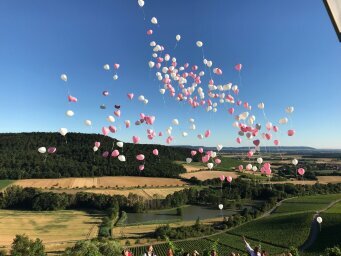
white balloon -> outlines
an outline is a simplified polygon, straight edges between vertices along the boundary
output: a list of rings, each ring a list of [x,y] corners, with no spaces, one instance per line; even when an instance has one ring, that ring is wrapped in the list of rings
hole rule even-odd
[[[138,5],[141,7],[143,7],[145,3],[143,0],[138,0]]]
[[[119,161],[124,162],[126,161],[126,159],[124,155],[119,155],[118,157]]]
[[[119,142],[116,143],[117,146],[121,148],[123,147],[124,143],[119,141]]]
[[[84,121],[85,125],[90,126],[92,125],[92,121],[90,120],[86,120]]]
[[[292,106],[290,106],[286,108],[285,111],[290,114],[293,112],[294,112],[294,107]]]
[[[176,35],[176,41],[180,41],[181,39],[181,35],[177,34],[179,35]]]
[[[74,112],[72,110],[68,110],[67,112],[66,110],[66,114],[69,118],[70,117],[74,116]]]
[[[141,94],[138,98],[139,101],[144,101],[145,99],[146,98],[142,95]]]
[[[298,160],[297,159],[293,159],[292,162],[292,164],[296,166],[298,164]]]
[[[213,63],[212,61],[207,61],[207,65],[208,67],[212,67]]]
[[[186,132],[182,132],[182,136],[184,137],[188,136],[188,133]]]
[[[93,149],[94,152],[98,151],[98,147],[94,146]]]
[[[259,109],[264,109],[265,105],[263,102],[261,103],[259,103],[258,106]]]
[[[219,204],[218,206],[221,211],[223,208],[223,204]]]
[[[252,164],[247,164],[246,166],[246,170],[251,170],[252,168]]]
[[[263,159],[261,158],[257,158],[257,160],[258,164],[262,164],[263,163]]]
[[[253,166],[252,169],[255,173],[258,169],[257,166]]]
[[[218,155],[217,154],[216,152],[212,152],[211,155],[212,158],[214,158]]]
[[[193,162],[192,161],[192,158],[186,158],[186,162],[189,163]]]
[[[156,46],[156,42],[155,41],[151,41],[153,42],[150,42],[150,45],[151,47],[155,47]]]
[[[146,104],[148,104],[149,100],[148,99],[144,99],[143,103]]]
[[[216,147],[219,152],[223,147],[223,145],[222,144],[218,144]]]
[[[38,147],[38,152],[42,154],[46,153],[47,149],[46,151],[46,147],[40,147],[39,149]]]
[[[155,17],[154,16],[151,20],[152,25],[153,24],[157,24],[158,22],[157,18]]]
[[[59,132],[62,136],[65,136],[68,132],[67,128],[61,128],[60,127]]]
[[[196,129],[196,125],[193,123],[192,123],[189,128],[191,130],[195,130]]]
[[[192,118],[190,118],[189,121],[190,123],[194,123],[196,121]]]
[[[288,118],[284,117],[285,118],[281,118],[279,121],[280,124],[287,124],[288,122]]]
[[[103,67],[104,70],[110,70],[110,68],[109,64],[105,64]]]
[[[198,134],[197,137],[199,139],[203,139],[205,137],[201,134]]]
[[[165,92],[166,90],[161,88],[160,90],[159,90],[162,95],[166,93]]]
[[[197,41],[196,44],[198,48],[199,46],[199,48],[203,46],[203,42],[201,41]]]
[[[173,119],[172,122],[173,125],[179,125],[179,120],[177,119]]]
[[[67,78],[68,79],[66,74],[62,74],[60,77],[62,81],[63,80],[65,82],[67,82]]]
[[[213,163],[207,163],[207,167],[211,170],[213,167],[214,166]]]
[[[113,78],[115,80],[119,79],[118,78],[118,75],[114,75]]]
[[[323,220],[321,217],[317,217],[316,220],[319,224],[321,224]]]
[[[153,61],[149,61],[149,67],[152,68],[156,65],[155,64]]]
[[[109,115],[106,119],[108,122],[113,122],[111,123],[115,122],[115,118],[113,116]]]

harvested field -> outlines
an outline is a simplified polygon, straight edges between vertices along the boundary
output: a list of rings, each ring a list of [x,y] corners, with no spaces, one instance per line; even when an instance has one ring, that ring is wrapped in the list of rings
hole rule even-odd
[[[233,178],[237,178],[238,176],[235,172],[221,171],[197,171],[199,172],[194,172],[186,173],[179,175],[183,178],[184,178],[188,179],[192,177],[195,177],[200,180],[206,180],[215,178],[219,178],[219,176],[223,175],[227,176],[231,176]]]
[[[47,188],[108,188],[123,187],[128,188],[132,187],[145,186],[149,187],[152,186],[181,186],[187,184],[179,179],[167,178],[146,177],[132,176],[115,176],[113,177],[106,177],[84,178],[71,178],[49,179],[28,179],[18,180],[14,182],[14,185],[18,185],[24,187]]]
[[[323,184],[332,183],[341,183],[341,176],[317,176],[318,180],[319,183]],[[288,183],[297,184],[312,185],[316,183],[317,181],[313,180],[290,180],[286,181],[282,181],[270,182],[274,184]]]
[[[32,239],[38,238],[42,239],[45,244],[49,244],[68,243],[73,241],[97,237],[98,232],[98,226],[101,221],[102,214],[91,214],[80,211],[71,211],[71,210],[47,212],[20,211],[6,210],[0,210],[0,246],[9,246],[12,242],[16,234],[26,234]]]

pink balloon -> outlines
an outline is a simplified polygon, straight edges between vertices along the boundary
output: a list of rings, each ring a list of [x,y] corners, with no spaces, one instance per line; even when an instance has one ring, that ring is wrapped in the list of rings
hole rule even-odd
[[[206,130],[205,133],[205,137],[207,138],[211,135],[211,131],[210,130]]]
[[[145,116],[144,119],[146,122],[146,124],[150,125],[154,125],[153,124],[155,120],[155,116]]]
[[[128,93],[127,96],[130,100],[132,100],[134,96],[134,94],[132,93]]]
[[[267,176],[271,175],[272,172],[270,168],[269,169],[265,169],[265,173]]]
[[[114,114],[118,117],[122,116],[121,115],[121,111],[119,109],[115,111],[114,110]]]
[[[201,153],[202,155],[203,151],[203,148],[199,148],[198,150],[200,154]]]
[[[266,132],[265,137],[267,140],[271,140],[272,136],[272,134],[267,133]]]
[[[197,153],[197,151],[193,150],[191,152],[192,157],[193,155],[194,157]]]
[[[145,117],[146,117],[144,113],[140,113],[140,119],[145,119]]]
[[[260,140],[256,139],[258,140],[254,140],[253,143],[255,146],[259,146],[260,144]]]
[[[243,171],[243,167],[244,169],[243,165],[239,165],[238,167],[239,171]]]
[[[228,183],[231,183],[233,179],[231,176],[227,176],[226,179]]]
[[[202,157],[202,162],[205,163],[209,161],[210,157],[207,155],[203,156]]]
[[[95,143],[95,147],[99,148],[101,144],[101,143],[96,141]]]
[[[240,140],[242,139],[238,137],[236,140],[236,142],[240,144],[242,140]]]
[[[279,128],[278,126],[274,126],[272,127],[274,132],[278,132]]]
[[[125,120],[125,124],[126,128],[129,128],[130,126],[130,120]]]
[[[225,180],[225,176],[223,175],[222,175],[219,177],[221,181],[224,181]]]
[[[52,154],[56,152],[57,148],[56,150],[56,147],[49,147],[48,149],[48,153]]]
[[[242,67],[242,64],[236,64],[234,68],[236,69],[234,70],[241,71]]]
[[[253,151],[249,151],[247,154],[247,155],[250,159],[253,155],[255,153]]]
[[[116,157],[120,155],[119,151],[115,149],[111,154],[111,157]]]
[[[300,174],[299,175],[303,176],[305,172],[305,169],[301,168],[300,168],[296,171]]]
[[[105,127],[102,127],[102,131],[103,135],[107,136],[108,135],[110,131],[109,128]]]
[[[231,113],[231,116],[234,112],[234,108],[229,108],[228,111],[230,115]]]
[[[109,128],[110,132],[115,133],[117,132],[117,128],[116,127],[111,125],[110,127],[109,125]]]
[[[274,140],[274,143],[277,147],[279,144],[279,140]]]
[[[109,156],[109,152],[107,151],[106,151],[102,153],[102,157],[106,158],[107,157]]]
[[[71,102],[76,102],[79,100],[77,98],[70,95],[68,95],[68,101]]]
[[[221,163],[221,159],[217,158],[214,160],[216,164],[220,164]]]
[[[133,136],[132,139],[134,144],[137,144],[140,140],[141,139],[137,136]]]
[[[287,134],[288,132],[288,136],[293,136],[295,134],[295,130],[291,129],[289,130],[288,130]]]
[[[153,152],[154,155],[157,156],[159,155],[159,153],[158,149],[154,149]]]
[[[140,154],[136,156],[136,159],[140,161],[143,161],[145,158],[146,157],[142,154]]]
[[[159,132],[158,136],[161,136],[159,137],[163,136],[163,133],[162,132]]]
[[[121,65],[116,63],[115,62],[114,67],[116,70],[119,69],[120,66]]]
[[[263,164],[263,167],[266,169],[270,169],[271,168],[271,164],[267,162]]]
[[[242,102],[241,100],[240,100],[235,103],[239,106],[240,106]]]
[[[139,171],[143,171],[144,169],[144,165],[139,165],[138,169],[139,167]]]
[[[147,30],[147,35],[152,35],[153,34],[153,30],[149,29],[151,30]]]

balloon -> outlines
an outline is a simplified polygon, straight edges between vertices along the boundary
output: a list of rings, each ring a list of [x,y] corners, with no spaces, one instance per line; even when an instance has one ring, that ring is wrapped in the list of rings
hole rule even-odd
[[[46,153],[46,147],[40,147],[39,149],[38,147],[38,152],[42,154]]]
[[[119,69],[120,65],[121,64],[115,63],[114,65],[114,69],[117,69],[115,70]]]
[[[130,120],[125,120],[125,124],[126,128],[129,128],[130,126]]]
[[[205,137],[207,138],[211,135],[211,131],[210,130],[206,130],[205,133]]]
[[[255,146],[259,146],[260,144],[260,140],[258,139],[256,140],[254,140],[253,143]]]
[[[106,120],[109,122],[115,122],[115,118],[113,116],[109,115]]]
[[[222,144],[218,144],[216,147],[219,152],[223,147],[223,145]]]
[[[57,149],[55,148],[57,147],[49,147],[47,151],[47,152],[51,154],[55,153]]]
[[[208,163],[207,166],[210,170],[212,169],[214,165],[212,164],[214,163]]]
[[[263,163],[263,159],[261,158],[257,158],[257,162],[258,164],[262,164]]]
[[[132,93],[128,93],[127,96],[130,100],[132,100],[134,96],[134,94]]]
[[[120,117],[121,113],[122,112],[118,109],[119,110],[114,111],[114,114],[118,117]]]
[[[293,113],[294,109],[294,107],[292,106],[288,107],[284,110],[289,114]]]
[[[287,131],[288,136],[293,136],[295,134],[295,130],[291,129],[289,131],[288,129],[288,133]]]
[[[221,181],[224,181],[225,180],[225,176],[223,175],[222,175],[219,177]]]
[[[298,160],[297,159],[293,159],[292,162],[292,164],[296,166],[298,164]]]
[[[173,125],[179,125],[179,123],[178,119],[173,119],[172,122]]]
[[[196,44],[198,48],[199,46],[199,48],[203,46],[203,42],[201,41],[197,41]]]
[[[202,156],[202,162],[205,163],[209,161],[210,157],[211,156],[206,155],[204,156]]]
[[[203,139],[205,137],[201,134],[199,134],[197,135],[198,139]]]
[[[157,156],[159,155],[159,153],[158,149],[154,149],[153,152],[154,155]]]
[[[195,130],[196,129],[196,125],[193,123],[192,123],[189,128],[191,130]]]
[[[109,64],[105,64],[103,67],[104,70],[110,70],[110,68]]]
[[[98,147],[94,146],[93,149],[94,152],[98,151]]]
[[[62,81],[63,80],[65,82],[67,82],[68,79],[66,74],[62,74],[60,77]]]
[[[233,179],[231,176],[227,176],[226,179],[228,183],[231,183]]]
[[[266,162],[267,163],[263,163],[265,164],[263,165],[265,169],[270,169],[271,166],[270,163]]]
[[[249,171],[252,169],[252,164],[247,164],[246,166],[246,170]]]
[[[265,105],[263,102],[261,103],[259,103],[258,106],[259,109],[264,109]]]
[[[186,161],[188,164],[192,162],[192,158],[186,158]]]
[[[180,34],[176,35],[176,41],[180,41],[181,40],[181,36],[179,35]]]
[[[203,148],[199,148],[198,150],[200,154],[201,153],[202,155],[203,151]]]
[[[119,155],[118,157],[119,161],[124,162],[126,161],[126,159],[124,155]]]
[[[234,108],[229,108],[228,111],[230,115],[231,113],[231,116],[234,112]]]
[[[218,207],[221,211],[223,208],[223,204],[219,204]]]
[[[243,171],[243,167],[244,169],[243,165],[239,165],[238,167],[239,171]]]
[[[119,105],[115,105],[113,106],[117,109],[120,109],[121,106]]]
[[[157,18],[155,17],[154,16],[151,20],[152,25],[153,24],[157,24],[158,22]]]
[[[234,66],[235,70],[240,71],[241,71],[242,67],[242,64],[237,64]]]
[[[253,155],[254,154],[253,151],[249,151],[247,154],[247,155],[250,159]]]
[[[152,35],[153,34],[153,30],[149,29],[151,30],[147,30],[147,35]]]
[[[114,80],[117,80],[118,79],[118,75],[115,74],[113,77]]]
[[[303,176],[305,172],[305,169],[301,168],[300,167],[297,171],[299,175]]]
[[[146,98],[142,95],[141,94],[138,98],[139,101],[144,101],[145,99]]]
[[[138,0],[138,5],[142,8],[144,5],[145,4],[144,0]]]
[[[323,220],[320,216],[316,218],[316,221],[320,224],[321,224]]]
[[[146,157],[142,154],[140,154],[136,156],[136,159],[140,161],[143,161],[145,158]]]
[[[109,125],[109,128],[110,132],[115,133],[117,132],[117,128],[116,127],[111,125],[110,127]]]
[[[278,141],[280,140],[274,140],[274,145],[278,146],[280,142]]]
[[[182,136],[184,137],[188,136],[188,133],[186,132],[182,132]]]
[[[99,148],[101,144],[101,143],[96,141],[95,143],[95,147]]]
[[[104,96],[108,96],[109,94],[109,92],[107,91],[103,91],[102,94]]]
[[[68,110],[67,112],[66,110],[66,114],[69,118],[70,117],[74,116],[74,112],[72,110]]]
[[[119,141],[115,144],[119,147],[122,148],[124,144],[124,143]]]
[[[106,107],[103,103],[102,105],[100,105],[101,110],[102,109],[106,109]]]
[[[257,166],[253,166],[252,169],[255,173],[258,169]]]
[[[266,124],[266,128],[269,132],[270,131],[272,127],[272,123],[271,122],[267,122]]]
[[[120,155],[119,151],[115,149],[111,154],[111,157],[116,157]]]
[[[110,131],[109,128],[105,127],[102,127],[102,131],[103,135],[107,136],[108,135]]]
[[[280,124],[284,124],[288,123],[288,118],[284,117],[286,118],[281,118],[279,121]]]
[[[242,139],[238,137],[236,140],[236,142],[240,144],[242,140],[240,140]]]
[[[107,151],[106,151],[102,153],[102,157],[106,158],[107,157],[109,156],[109,152]]]
[[[134,144],[137,144],[140,140],[141,139],[137,136],[133,136],[132,139]]]
[[[75,97],[70,95],[68,95],[68,101],[71,102],[76,102],[79,100]]]
[[[92,121],[90,120],[86,120],[84,121],[85,125],[90,126],[92,125]]]
[[[60,127],[59,132],[62,136],[65,136],[68,132],[67,128],[61,128]]]
[[[197,153],[197,151],[192,150],[191,153],[192,156],[195,156]]]
[[[138,169],[139,167],[139,171],[143,171],[144,169],[144,165],[139,165]]]
[[[270,168],[268,170],[267,168],[265,169],[265,173],[267,176],[271,175],[272,172]]]
[[[148,64],[150,68],[153,68],[155,65],[156,64],[152,61],[148,61],[150,62]]]

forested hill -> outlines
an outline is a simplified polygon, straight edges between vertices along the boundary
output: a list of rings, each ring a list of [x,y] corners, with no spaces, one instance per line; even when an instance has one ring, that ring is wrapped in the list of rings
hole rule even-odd
[[[144,176],[169,177],[177,177],[178,174],[185,171],[183,167],[172,162],[175,160],[183,160],[190,155],[189,149],[156,145],[139,144],[125,143],[123,149],[116,146],[117,140],[97,134],[68,133],[65,138],[58,133],[42,133],[7,133],[0,134],[0,179],[48,178],[71,177],[114,176],[122,175],[131,176],[139,175]],[[108,157],[106,158],[102,157],[102,152],[109,151],[110,154],[114,149],[118,149],[120,153],[126,155],[126,162],[120,162],[117,158]],[[39,147],[56,147],[57,151],[53,154],[41,154],[37,151]],[[144,163],[145,169],[140,172],[138,168],[143,162],[135,160],[137,154],[143,154],[146,156]],[[97,152],[93,151],[95,141],[101,142],[101,146]],[[155,156],[152,152],[156,147],[159,152],[159,157]]]

